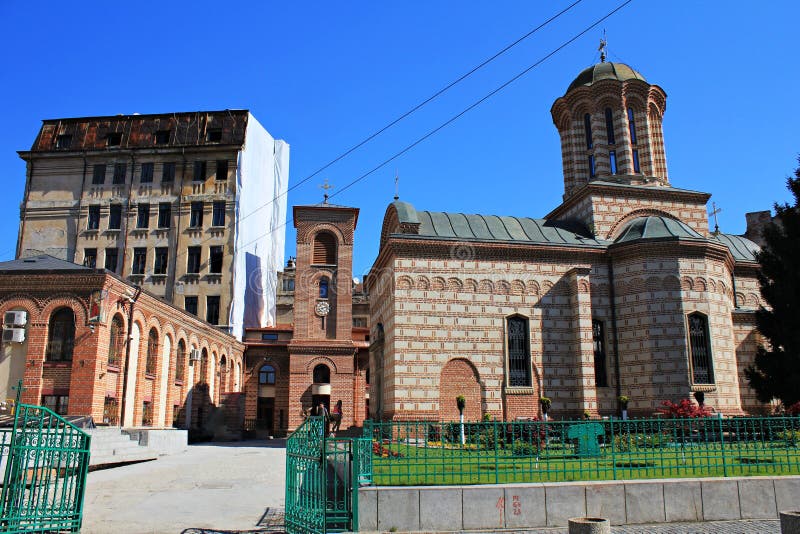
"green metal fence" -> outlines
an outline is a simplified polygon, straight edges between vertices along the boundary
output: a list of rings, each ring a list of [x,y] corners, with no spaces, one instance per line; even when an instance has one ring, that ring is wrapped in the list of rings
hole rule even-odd
[[[84,494],[89,462],[90,436],[48,409],[42,407],[19,404],[15,414],[14,427],[10,429],[0,429],[0,459],[3,465],[4,475],[2,492],[0,496],[0,528],[7,533],[79,532],[82,521]]]
[[[285,517],[286,529],[289,534],[310,533],[344,532],[358,530],[358,487],[371,482],[372,441],[368,438],[331,438],[325,436],[325,424],[321,417],[309,417],[287,440]]]
[[[373,482],[378,485],[433,485],[586,480],[800,474],[800,417],[724,418],[670,419],[491,422],[476,423],[440,422],[366,422],[364,432],[373,442]]]

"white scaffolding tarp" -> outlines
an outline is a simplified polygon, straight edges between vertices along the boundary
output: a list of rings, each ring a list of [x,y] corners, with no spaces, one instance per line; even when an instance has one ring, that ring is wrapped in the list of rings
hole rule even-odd
[[[245,143],[239,157],[235,206],[235,221],[233,283],[233,300],[231,304],[229,322],[232,334],[242,340],[243,328],[275,325],[276,310],[277,271],[283,268],[284,259],[289,157],[289,145],[281,140],[275,140],[251,114],[248,119]]]

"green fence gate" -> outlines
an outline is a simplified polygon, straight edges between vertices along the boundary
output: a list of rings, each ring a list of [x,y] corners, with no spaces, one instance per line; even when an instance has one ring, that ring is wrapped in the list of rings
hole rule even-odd
[[[45,407],[19,404],[16,409],[13,429],[0,429],[0,462],[4,467],[3,487],[0,496],[0,531],[12,534],[21,533],[45,533],[77,532],[81,529],[85,487],[89,463],[90,436]]]
[[[337,532],[357,531],[358,486],[371,483],[371,438],[329,438],[324,435],[325,427],[323,419],[319,417],[310,417],[287,440],[285,517],[286,529],[289,534],[319,534]]]

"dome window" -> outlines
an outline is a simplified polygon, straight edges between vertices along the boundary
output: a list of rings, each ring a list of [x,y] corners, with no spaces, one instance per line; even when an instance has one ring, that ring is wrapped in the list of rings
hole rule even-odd
[[[584,124],[587,149],[592,149],[593,145],[591,125],[591,117],[588,113],[584,115]]]
[[[640,173],[640,166],[638,150],[633,148],[632,153],[633,165],[633,169],[634,173]]]
[[[610,152],[609,150],[609,158],[611,174],[616,175],[618,171],[617,168],[617,163],[616,152],[615,150],[611,150]]]
[[[615,140],[613,118],[613,114],[611,108],[605,108],[605,117],[608,145],[615,145]]]
[[[637,144],[635,122],[633,109],[629,107],[627,111],[629,130],[630,134],[631,144]]]
[[[588,159],[590,177],[593,178],[596,176],[595,162],[595,158],[594,155],[590,155]]]

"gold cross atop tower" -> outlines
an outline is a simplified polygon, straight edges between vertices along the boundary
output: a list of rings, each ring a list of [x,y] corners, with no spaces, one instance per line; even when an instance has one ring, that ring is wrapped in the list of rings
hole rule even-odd
[[[328,183],[328,179],[326,177],[323,184],[318,187],[324,190],[324,198],[323,203],[326,204],[328,203],[329,193],[328,195],[328,190],[332,189],[333,187],[332,185]]]
[[[600,44],[598,49],[600,52],[600,59],[601,63],[605,62],[607,49],[607,43],[605,30],[603,30],[603,36],[600,40]]]

